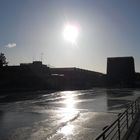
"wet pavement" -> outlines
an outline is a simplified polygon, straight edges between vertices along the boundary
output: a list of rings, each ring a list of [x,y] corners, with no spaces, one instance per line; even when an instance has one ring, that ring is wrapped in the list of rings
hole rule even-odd
[[[108,125],[116,119],[119,113],[124,111],[130,103],[140,96],[140,91],[131,89],[104,89],[96,88],[91,90],[71,91],[65,91],[50,93],[49,95],[47,91],[38,91],[41,93],[37,94],[33,93],[33,96],[28,96],[27,93],[24,97],[23,95],[17,98],[17,94],[12,96],[12,98],[8,96],[0,96],[0,137],[3,140],[64,140],[92,140],[101,132],[104,127]]]

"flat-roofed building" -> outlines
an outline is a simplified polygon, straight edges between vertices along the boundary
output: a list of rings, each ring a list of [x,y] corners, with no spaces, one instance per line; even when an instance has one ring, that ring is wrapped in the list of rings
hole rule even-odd
[[[111,58],[107,58],[107,77],[109,81],[110,84],[116,84],[125,85],[129,85],[133,84],[133,83],[135,79],[135,71],[134,58],[132,57],[109,57]]]

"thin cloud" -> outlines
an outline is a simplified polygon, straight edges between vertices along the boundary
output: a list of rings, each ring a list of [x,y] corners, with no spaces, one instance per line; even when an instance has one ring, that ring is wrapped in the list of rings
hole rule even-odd
[[[5,46],[7,48],[12,48],[16,47],[16,43],[10,43]]]

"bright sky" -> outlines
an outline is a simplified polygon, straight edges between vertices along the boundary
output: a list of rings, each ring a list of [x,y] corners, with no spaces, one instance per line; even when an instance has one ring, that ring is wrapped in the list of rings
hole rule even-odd
[[[10,65],[14,65],[25,62],[31,62],[34,60],[40,60],[42,59],[44,64],[49,64],[55,67],[77,67],[106,73],[106,61],[107,57],[128,56],[133,56],[135,60],[136,71],[140,71],[140,4],[140,0],[0,0],[0,52],[4,52],[8,60]],[[71,43],[67,37],[67,41],[63,35],[64,29],[67,24],[71,24],[75,26],[78,30],[78,34],[76,39],[73,40],[77,43]]]

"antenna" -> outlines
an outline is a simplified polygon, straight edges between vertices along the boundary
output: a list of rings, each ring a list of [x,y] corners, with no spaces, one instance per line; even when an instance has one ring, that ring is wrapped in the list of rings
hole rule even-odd
[[[32,61],[35,61],[34,55],[32,58]]]
[[[43,53],[41,53],[41,60],[43,64]]]

